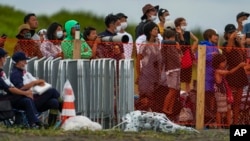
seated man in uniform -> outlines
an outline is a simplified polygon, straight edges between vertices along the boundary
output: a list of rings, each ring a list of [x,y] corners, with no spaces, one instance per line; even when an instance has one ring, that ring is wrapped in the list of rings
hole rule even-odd
[[[42,126],[42,124],[37,117],[38,113],[34,103],[32,91],[29,90],[25,91],[15,87],[14,86],[7,78],[7,77],[3,69],[4,64],[6,63],[7,53],[3,48],[0,48],[0,100],[10,100],[12,107],[16,109],[24,110],[26,114],[30,128],[41,128]]]
[[[33,87],[37,85],[42,86],[45,84],[45,81],[41,79],[36,79],[26,70],[27,60],[28,59],[24,53],[22,52],[17,52],[13,54],[12,59],[14,63],[14,65],[11,71],[10,78],[11,83],[16,87],[22,90],[29,90]],[[34,102],[36,109],[37,107],[38,112],[42,112],[46,111],[50,109],[50,113],[49,115],[48,122],[49,126],[53,126],[55,123],[57,118],[58,112],[60,105],[59,99],[60,95],[58,91],[54,88],[53,89],[52,87],[47,90],[41,94],[36,94],[35,92],[33,96],[34,98]],[[27,74],[29,74],[28,78]]]

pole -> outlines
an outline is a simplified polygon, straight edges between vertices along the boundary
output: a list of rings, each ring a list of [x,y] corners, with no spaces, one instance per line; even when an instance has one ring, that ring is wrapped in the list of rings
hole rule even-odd
[[[205,63],[206,57],[206,46],[203,46],[199,45],[198,48],[198,59],[197,76],[197,87],[196,104],[196,129],[199,130],[203,129],[204,127],[204,117],[205,99],[205,71],[206,67]]]
[[[75,26],[75,38],[73,44],[74,49],[73,50],[73,59],[81,59],[81,47],[80,32],[80,26],[81,25],[77,24]]]

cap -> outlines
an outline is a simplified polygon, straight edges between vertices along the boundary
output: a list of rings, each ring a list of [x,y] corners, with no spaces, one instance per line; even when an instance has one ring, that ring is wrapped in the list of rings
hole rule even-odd
[[[5,57],[5,55],[9,54],[2,48],[0,48],[0,57]]]
[[[226,25],[224,31],[225,29],[225,33],[230,33],[236,31],[236,28],[234,24],[228,24]]]
[[[249,17],[250,14],[245,12],[241,12],[237,14],[236,19],[237,21],[240,17],[244,16]]]
[[[217,29],[213,28],[210,28],[215,31],[216,35],[219,36]]]
[[[13,54],[12,59],[13,61],[17,63],[18,62],[23,60],[27,60],[30,58],[26,57],[25,53],[21,52],[17,52]]]
[[[159,5],[153,6],[151,4],[147,4],[142,8],[143,14],[145,14],[150,10],[155,9],[157,12],[159,9]]]
[[[123,13],[118,13],[115,15],[119,18],[123,18],[123,17],[127,19],[128,17]]]
[[[174,22],[175,21],[166,21],[164,25],[164,28],[167,29],[175,29],[176,28]]]
[[[158,16],[162,16],[164,14],[162,13],[169,12],[167,9],[161,9],[163,8],[159,9],[158,14]]]

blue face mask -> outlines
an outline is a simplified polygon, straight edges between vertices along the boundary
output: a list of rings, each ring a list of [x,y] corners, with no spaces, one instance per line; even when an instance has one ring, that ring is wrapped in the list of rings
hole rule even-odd
[[[28,32],[24,34],[24,39],[31,39],[31,34],[32,33]]]

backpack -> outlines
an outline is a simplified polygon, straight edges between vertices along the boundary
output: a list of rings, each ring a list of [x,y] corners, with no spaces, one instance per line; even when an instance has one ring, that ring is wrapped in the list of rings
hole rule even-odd
[[[11,102],[8,100],[0,100],[0,121],[5,120],[11,118],[15,115],[11,105]]]

